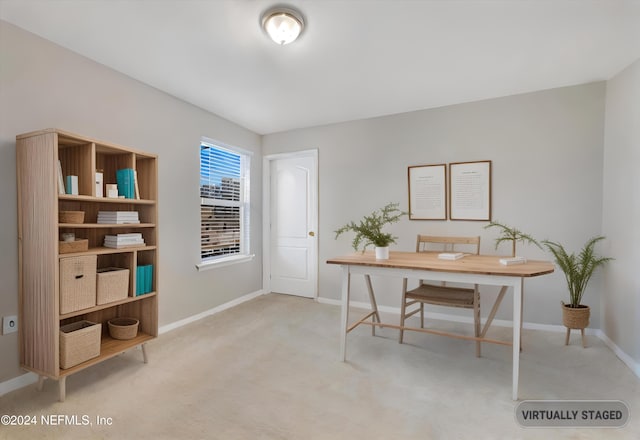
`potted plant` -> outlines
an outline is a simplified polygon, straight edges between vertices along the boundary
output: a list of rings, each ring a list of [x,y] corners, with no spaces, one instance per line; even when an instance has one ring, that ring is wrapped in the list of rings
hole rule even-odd
[[[398,203],[390,203],[380,209],[373,211],[371,214],[364,216],[357,225],[353,220],[335,231],[335,237],[337,239],[342,234],[349,231],[355,232],[355,236],[352,242],[353,249],[357,251],[361,246],[363,253],[369,245],[375,246],[376,255],[376,259],[389,259],[389,245],[396,242],[396,238],[389,233],[382,232],[382,229],[385,225],[397,222],[407,212],[400,211]]]
[[[500,235],[495,241],[495,248],[497,249],[500,243],[507,241],[512,241],[512,257],[516,257],[516,242],[520,241],[521,242],[535,245],[539,248],[542,249],[541,245],[533,237],[513,227],[497,222],[492,221],[487,226],[486,224],[485,229],[495,227],[500,230]]]
[[[560,243],[547,240],[542,242],[553,255],[556,263],[564,273],[569,291],[570,301],[567,305],[562,301],[563,323],[567,328],[565,345],[568,345],[570,332],[571,329],[580,329],[582,334],[583,346],[585,346],[584,335],[584,329],[589,325],[590,307],[581,303],[583,294],[590,279],[596,269],[613,258],[597,256],[594,250],[595,245],[606,237],[598,236],[588,240],[577,256],[574,252],[569,254]]]

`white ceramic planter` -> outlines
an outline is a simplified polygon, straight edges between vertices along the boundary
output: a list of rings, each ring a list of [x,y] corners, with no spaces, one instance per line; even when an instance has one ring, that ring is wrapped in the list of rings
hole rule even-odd
[[[388,246],[386,247],[375,247],[375,251],[376,259],[379,260],[385,260],[389,259],[389,248]]]

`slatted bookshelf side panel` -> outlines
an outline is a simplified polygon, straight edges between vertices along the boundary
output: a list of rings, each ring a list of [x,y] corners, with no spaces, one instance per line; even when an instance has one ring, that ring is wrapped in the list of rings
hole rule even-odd
[[[20,292],[19,297],[20,317],[20,365],[53,377],[57,377],[59,364],[58,349],[59,344],[58,331],[58,291],[57,204],[57,174],[56,133],[50,133],[17,140],[16,151],[19,203]]]

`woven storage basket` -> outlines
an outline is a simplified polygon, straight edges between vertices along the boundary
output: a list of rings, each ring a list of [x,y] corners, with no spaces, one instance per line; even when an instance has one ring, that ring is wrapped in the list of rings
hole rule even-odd
[[[66,369],[74,366],[100,355],[101,325],[88,321],[79,321],[67,325],[61,326],[59,339],[60,351],[60,367]]]
[[[91,307],[96,306],[96,275],[97,255],[89,255],[86,256],[62,258],[59,265],[60,269],[60,314],[64,314]]]
[[[139,324],[139,320],[132,318],[115,318],[108,321],[109,332],[111,337],[115,339],[122,340],[127,340],[132,339],[136,337]]]
[[[88,239],[75,239],[74,241],[68,242],[63,241],[59,241],[59,254],[88,251]]]
[[[129,284],[129,269],[118,268],[114,267],[110,267],[97,270],[97,304],[99,305],[124,299],[128,296]]]
[[[84,211],[59,211],[59,223],[66,223],[79,224],[84,223],[84,218],[85,214]]]
[[[563,304],[562,309],[563,319],[563,323],[567,328],[572,329],[582,329],[586,328],[589,324],[590,312],[590,308],[587,306],[583,306],[576,308],[569,307],[568,305]]]

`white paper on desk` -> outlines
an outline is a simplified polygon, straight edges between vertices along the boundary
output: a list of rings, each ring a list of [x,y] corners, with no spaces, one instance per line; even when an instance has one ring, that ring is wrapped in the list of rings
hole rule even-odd
[[[524,264],[527,262],[526,258],[522,257],[514,257],[510,258],[503,258],[498,261],[503,265],[511,265]]]
[[[456,260],[464,257],[466,255],[463,253],[440,253],[438,256],[439,259],[448,260]]]

